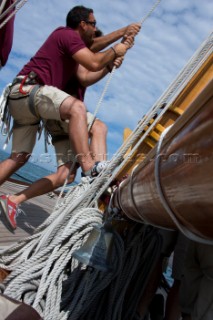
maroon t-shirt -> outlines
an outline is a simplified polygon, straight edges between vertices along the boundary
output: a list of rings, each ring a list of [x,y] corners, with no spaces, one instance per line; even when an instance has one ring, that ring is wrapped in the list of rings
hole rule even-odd
[[[76,76],[73,76],[68,82],[66,87],[64,91],[73,96],[82,101],[84,101],[85,91],[86,93],[86,87],[82,86],[78,80]]]
[[[7,61],[12,47],[13,41],[14,26],[15,14],[0,30],[0,61],[2,66],[4,66],[5,65]],[[3,12],[15,1],[13,0],[8,0],[5,5]],[[13,8],[12,11],[8,12],[6,16],[1,20],[0,21],[0,25],[4,20],[5,22],[5,18],[8,17],[15,8]]]
[[[50,35],[35,55],[23,68],[19,73],[19,75],[27,75],[30,71],[34,71],[37,75],[40,84],[50,85],[58,88],[65,91],[68,83],[71,78],[75,75],[77,70],[78,64],[71,56],[81,49],[86,47],[85,43],[84,43],[79,34],[72,29],[68,27],[59,27]]]

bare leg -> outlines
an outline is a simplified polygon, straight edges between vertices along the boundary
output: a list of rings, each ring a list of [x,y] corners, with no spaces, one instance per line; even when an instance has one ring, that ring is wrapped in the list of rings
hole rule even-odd
[[[106,138],[107,134],[107,126],[101,121],[97,119],[96,119],[91,129],[90,133],[91,139],[90,146],[90,150],[92,154],[95,161],[101,161],[106,160],[107,156]]]
[[[89,147],[89,137],[88,133],[87,124],[86,110],[85,106],[81,101],[76,99],[71,96],[63,101],[60,107],[60,115],[62,120],[69,119],[69,136],[70,140],[73,150],[77,156],[78,161],[81,167],[84,172],[90,170],[93,166],[95,162],[92,157]]]
[[[28,160],[30,156],[30,154],[26,153],[12,153],[10,157],[11,158],[9,158],[5,160],[0,163],[0,185],[4,183],[10,176],[25,164]]]
[[[35,197],[49,192],[63,185],[63,184],[69,173],[69,169],[70,169],[72,163],[70,162],[68,163],[63,165],[59,167],[58,166],[57,172],[43,178],[36,181],[27,188],[24,190],[20,192],[15,195],[12,195],[8,198],[12,201],[17,204],[19,204],[25,201]],[[73,182],[75,178],[76,172],[76,168],[74,168],[69,177],[69,183]]]

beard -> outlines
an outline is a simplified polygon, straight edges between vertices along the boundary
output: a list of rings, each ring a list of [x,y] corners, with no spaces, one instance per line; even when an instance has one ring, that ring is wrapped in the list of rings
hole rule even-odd
[[[94,38],[91,34],[91,36],[84,36],[83,39],[84,42],[89,49],[92,44],[93,44],[94,40]]]

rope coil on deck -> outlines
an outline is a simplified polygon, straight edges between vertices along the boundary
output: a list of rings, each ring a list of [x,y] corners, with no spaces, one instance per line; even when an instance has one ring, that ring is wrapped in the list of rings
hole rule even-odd
[[[67,275],[59,276],[59,266],[57,263],[58,259],[64,269],[63,260],[70,256],[76,245],[75,240],[79,243],[84,242],[87,235],[82,232],[82,239],[79,241],[79,228],[91,230],[94,224],[102,222],[102,215],[95,207],[96,201],[109,184],[116,174],[118,164],[118,170],[125,164],[125,160],[119,165],[120,160],[128,149],[129,147],[142,132],[145,126],[155,113],[159,111],[159,114],[153,125],[154,125],[159,117],[164,113],[183,86],[190,80],[197,70],[197,66],[195,60],[199,63],[209,55],[208,49],[212,40],[211,36],[195,57],[180,75],[178,79],[178,89],[176,94],[174,94],[176,82],[170,87],[171,91],[167,91],[147,116],[138,126],[128,142],[123,145],[118,152],[118,158],[114,157],[108,168],[98,178],[93,181],[92,185],[84,181],[81,186],[84,191],[82,195],[78,188],[72,188],[60,205],[37,231],[33,236],[23,240],[15,246],[2,252],[0,262],[0,267],[12,271],[3,284],[7,287],[4,292],[15,298],[20,298],[23,293],[28,287],[25,288],[26,282],[30,282],[31,287],[36,289],[37,294],[31,293],[27,294],[26,298],[29,303],[34,303],[36,298],[37,310],[41,313],[46,313],[45,308],[48,308],[51,303],[43,300],[44,295],[50,292],[49,289],[58,287],[54,294],[54,300],[60,296],[61,288],[61,284],[65,279]],[[69,311],[61,311],[59,319],[67,319]],[[165,99],[166,96],[168,103],[163,110],[159,109]],[[92,219],[90,214],[94,214],[94,222],[88,225],[88,216]],[[85,225],[81,224],[78,225],[78,219],[85,219]],[[71,268],[76,268],[76,263],[71,258]],[[55,279],[51,269],[52,267],[57,276]],[[59,311],[59,300],[55,308]],[[51,277],[54,277],[55,284],[51,281]],[[145,136],[150,128],[149,129],[145,132]],[[76,198],[73,200],[74,193]],[[49,271],[51,276],[49,280]],[[48,234],[48,239],[45,235]]]

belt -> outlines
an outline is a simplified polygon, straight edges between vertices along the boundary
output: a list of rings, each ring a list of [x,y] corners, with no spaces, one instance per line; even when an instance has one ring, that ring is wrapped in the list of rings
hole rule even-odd
[[[19,92],[26,96],[29,96],[29,107],[31,112],[34,116],[38,117],[34,104],[34,97],[36,93],[40,87],[37,80],[36,81],[37,75],[34,71],[32,71],[27,75],[22,75],[18,76],[13,80],[12,85],[13,86],[20,83]],[[22,87],[26,85],[34,85],[34,86],[31,90],[27,91],[24,91]]]

